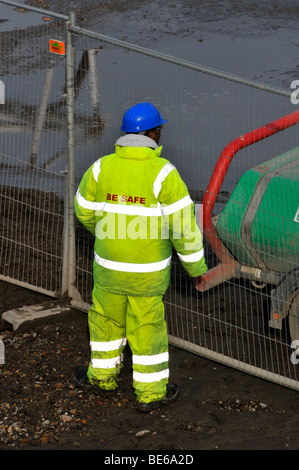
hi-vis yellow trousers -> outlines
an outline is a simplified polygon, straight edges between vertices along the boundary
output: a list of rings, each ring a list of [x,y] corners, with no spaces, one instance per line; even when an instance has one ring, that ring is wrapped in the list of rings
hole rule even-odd
[[[168,364],[168,335],[164,312],[163,295],[147,297],[116,294],[102,290],[95,282],[92,297],[92,304],[88,316],[88,321],[90,336],[91,359],[89,365],[87,374],[91,383],[107,390],[114,390],[117,386],[117,380],[122,368],[123,352],[127,342],[132,352],[133,386],[138,402],[149,402],[159,400],[165,396],[169,373]]]

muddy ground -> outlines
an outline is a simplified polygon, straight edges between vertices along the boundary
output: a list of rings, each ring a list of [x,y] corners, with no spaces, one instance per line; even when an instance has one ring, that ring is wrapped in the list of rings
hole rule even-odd
[[[87,314],[74,310],[53,319],[24,323],[16,332],[7,324],[3,324],[1,333],[5,348],[5,364],[0,366],[0,450],[101,450],[103,458],[119,451],[154,451],[185,451],[197,458],[196,450],[293,450],[298,448],[299,396],[297,392],[230,368],[175,347],[170,346],[170,380],[180,386],[180,396],[175,404],[144,414],[136,410],[132,385],[130,350],[126,351],[125,367],[120,378],[118,391],[111,397],[103,398],[75,388],[71,376],[73,366],[88,364],[89,356]],[[26,305],[42,304],[46,307],[57,302],[39,294],[1,281],[0,286],[0,312]]]

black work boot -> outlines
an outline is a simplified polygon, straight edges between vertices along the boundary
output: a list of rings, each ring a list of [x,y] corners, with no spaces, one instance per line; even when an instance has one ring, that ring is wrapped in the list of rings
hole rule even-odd
[[[175,384],[167,384],[167,391],[166,396],[159,400],[146,403],[142,402],[137,402],[137,409],[140,411],[145,412],[149,412],[153,410],[157,409],[163,406],[173,403],[177,398],[179,394],[179,389],[177,385]]]
[[[73,370],[72,377],[75,384],[78,388],[84,389],[100,395],[103,396],[109,396],[113,394],[115,390],[107,390],[103,389],[96,385],[93,385],[90,381],[87,376],[87,367],[82,366],[78,366]]]

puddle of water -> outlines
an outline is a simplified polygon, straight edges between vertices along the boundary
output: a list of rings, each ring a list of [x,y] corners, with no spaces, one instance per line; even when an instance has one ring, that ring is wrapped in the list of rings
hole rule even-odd
[[[190,189],[205,189],[219,155],[225,145],[240,135],[295,110],[288,99],[250,89],[202,74],[188,71],[166,63],[119,49],[106,46],[99,51],[96,59],[99,93],[99,113],[105,124],[103,131],[92,136],[88,133],[92,112],[89,78],[87,73],[76,100],[75,109],[77,117],[75,126],[76,142],[76,179],[80,179],[85,169],[101,156],[112,152],[118,136],[123,112],[138,101],[153,101],[164,116],[169,121],[162,134],[163,156],[175,164]],[[297,46],[295,41],[287,43],[287,35],[281,43],[266,39],[243,38],[235,39],[205,32],[203,43],[176,36],[155,44],[155,49],[179,57],[249,78],[262,77],[275,65],[275,80],[280,87],[287,78]],[[10,76],[6,88],[7,100],[13,101],[5,117],[0,116],[1,122],[9,122],[12,128],[0,134],[1,146],[5,140],[5,155],[11,155],[20,166],[24,165],[30,157],[35,119],[40,106],[46,70],[36,70],[31,73],[18,76]],[[47,115],[46,129],[43,133],[36,162],[39,167],[46,166],[48,173],[42,179],[40,173],[31,175],[25,170],[22,178],[18,177],[18,182],[26,187],[33,184],[57,191],[56,174],[59,181],[59,192],[61,192],[61,176],[65,170],[66,132],[66,112],[64,106]],[[241,152],[236,158],[225,180],[223,190],[231,192],[239,178],[247,169],[298,145],[297,128],[284,132],[284,137],[273,137]],[[0,12],[3,17],[7,14],[10,22],[0,24],[0,28],[42,24],[42,16],[29,12],[22,14],[7,6]],[[55,67],[55,76],[49,95],[49,103],[58,102],[63,92],[65,74],[63,61]],[[99,46],[96,41],[86,40],[84,46],[78,44],[77,65],[83,49]],[[12,184],[14,178],[10,170],[2,172],[1,181],[5,184]]]
[[[15,29],[25,28],[31,26],[37,26],[43,23],[42,17],[41,15],[27,10],[23,12],[16,10],[14,7],[0,3],[0,32],[4,32],[11,31]]]
[[[105,124],[104,130],[92,137],[90,131],[92,116],[91,97],[87,74],[76,99],[75,108],[76,120],[75,124],[76,146],[75,150],[76,168],[76,176],[78,181],[85,170],[98,158],[113,151],[115,142],[119,135],[122,115],[127,108],[136,102],[147,100],[154,102],[168,122],[162,133],[163,156],[175,164],[190,189],[205,189],[219,155],[223,148],[233,139],[257,127],[293,111],[294,107],[284,98],[254,90],[206,75],[186,70],[180,70],[169,64],[162,64],[155,60],[118,50],[113,52],[108,48],[100,51],[97,57],[97,69],[99,80],[99,113]],[[7,89],[7,101],[13,99],[5,116],[1,116],[12,128],[11,133],[8,128],[5,136],[5,155],[11,155],[22,165],[29,162],[36,119],[41,101],[46,71],[38,71],[21,77],[12,76]],[[59,107],[48,111],[36,161],[37,166],[47,166],[49,180],[64,171],[66,146],[66,107]],[[293,129],[285,132],[284,138],[272,138],[240,152],[225,180],[224,190],[231,192],[239,178],[249,168],[298,145],[297,130]],[[49,103],[59,102],[64,84],[64,67],[55,68],[54,78],[49,96]],[[126,79],[120,84],[116,78],[122,71],[126,63]],[[39,83],[39,87],[32,90],[32,83]],[[4,133],[0,138],[3,146]],[[77,58],[77,64],[80,59],[80,52]],[[27,131],[26,140],[23,134]]]
[[[168,122],[164,127],[161,142],[163,149],[162,156],[172,161],[178,168],[183,178],[191,189],[205,189],[219,155],[223,148],[232,140],[241,135],[295,110],[290,101],[286,98],[252,89],[203,74],[176,67],[154,59],[118,50],[113,52],[108,48],[99,51],[97,58],[98,75],[100,79],[100,108],[107,125],[98,143],[83,154],[77,153],[77,157],[86,167],[101,155],[112,152],[111,142],[112,136],[118,137],[122,113],[135,102],[154,99],[154,102]],[[297,128],[285,131],[283,138],[276,136],[241,152],[236,159],[225,181],[225,190],[231,191],[240,177],[247,169],[298,145]],[[126,81],[120,84],[115,78],[126,68]],[[83,91],[78,97],[77,109],[80,109],[80,102],[86,102],[87,94]],[[104,72],[101,64],[105,64]]]

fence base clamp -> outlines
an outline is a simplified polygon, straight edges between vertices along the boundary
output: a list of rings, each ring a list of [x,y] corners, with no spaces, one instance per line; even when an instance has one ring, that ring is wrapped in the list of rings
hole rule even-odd
[[[47,317],[54,316],[61,314],[70,310],[70,307],[60,307],[60,306],[48,309],[44,309],[43,305],[34,305],[30,306],[24,306],[20,308],[9,310],[3,313],[1,319],[1,328],[7,323],[11,324],[14,330],[17,330],[22,324],[26,322],[30,322],[43,319]]]

